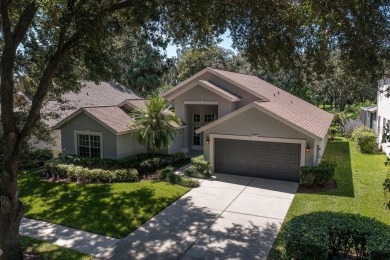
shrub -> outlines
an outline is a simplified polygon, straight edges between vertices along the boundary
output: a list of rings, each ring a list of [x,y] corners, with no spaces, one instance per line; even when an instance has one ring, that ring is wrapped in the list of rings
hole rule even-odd
[[[75,155],[68,155],[64,157],[64,161],[73,164],[81,166],[108,169],[135,168],[141,174],[147,174],[155,172],[163,167],[182,161],[185,157],[184,153],[166,154],[157,154],[145,153],[118,160],[110,159],[91,158],[87,158],[79,157]]]
[[[56,178],[67,178],[73,181],[83,182],[87,183],[112,182],[134,182],[138,181],[138,173],[136,169],[122,169],[108,170],[96,168],[92,168],[92,169],[85,167],[72,164],[61,163],[60,161],[52,161],[45,164],[46,173]]]
[[[186,177],[183,177],[174,173],[174,168],[172,167],[167,167],[159,171],[160,176],[160,180],[169,182],[173,184],[178,184],[187,187],[191,187],[191,188],[200,186],[199,185],[199,182],[196,181]]]
[[[337,165],[336,162],[332,161],[323,161],[317,166],[301,166],[300,180],[302,184],[311,187],[311,186],[322,185],[322,186],[329,182],[334,176],[335,172],[335,169]]]
[[[203,156],[197,156],[199,157],[192,158],[191,161],[191,167],[188,168],[184,173],[188,176],[192,177],[209,178],[211,177],[212,173],[210,165],[210,162],[206,161],[205,161]]]
[[[352,139],[356,144],[359,149],[362,153],[371,153],[376,149],[377,145],[376,143],[377,137],[376,133],[371,129],[365,126],[361,126],[353,131],[352,134]]]
[[[328,259],[328,255],[344,256],[353,255],[358,259],[389,259],[390,251],[390,227],[374,219],[354,214],[325,212],[316,212],[296,217],[287,223],[284,231],[285,241],[286,255],[289,259],[293,258],[300,259]]]
[[[21,153],[19,165],[19,168],[24,169],[28,169],[40,167],[44,166],[45,162],[51,160],[53,157],[53,153],[52,151],[47,149],[42,149],[44,150],[27,150]]]

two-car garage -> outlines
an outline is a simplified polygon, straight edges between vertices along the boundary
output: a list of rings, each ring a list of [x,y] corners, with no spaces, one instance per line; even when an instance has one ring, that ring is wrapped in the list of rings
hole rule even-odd
[[[299,175],[301,163],[303,141],[300,141],[287,143],[282,141],[244,140],[229,138],[216,138],[213,140],[214,152],[214,172],[239,175],[290,181],[299,181]]]

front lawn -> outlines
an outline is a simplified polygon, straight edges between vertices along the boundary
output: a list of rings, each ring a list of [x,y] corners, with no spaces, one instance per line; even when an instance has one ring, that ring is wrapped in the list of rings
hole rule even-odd
[[[359,153],[351,142],[342,139],[337,141],[329,142],[325,155],[325,159],[337,161],[338,165],[335,177],[338,186],[335,190],[327,192],[314,194],[296,194],[285,220],[285,224],[294,217],[312,212],[321,211],[330,211],[350,213],[355,213],[374,218],[390,226],[390,210],[386,210],[384,204],[386,200],[383,193],[382,184],[387,176],[388,170],[383,164],[387,157],[383,154],[363,154]],[[282,259],[284,250],[283,245],[283,226],[272,249],[269,259]]]
[[[69,184],[63,183],[55,183],[43,180],[37,172],[33,171],[25,171],[20,174],[20,180],[19,185],[21,198],[26,208],[26,217],[58,224],[65,226],[87,231],[116,238],[121,238],[127,235],[186,193],[190,189],[177,185],[173,185],[165,182],[151,181],[142,181],[134,183],[94,184],[81,185],[73,183]]]
[[[93,258],[92,256],[88,255],[75,251],[71,249],[64,248],[50,243],[45,242],[31,238],[25,237],[21,237],[21,243],[22,249],[26,259],[33,259],[50,260],[54,259],[59,260],[92,260]]]

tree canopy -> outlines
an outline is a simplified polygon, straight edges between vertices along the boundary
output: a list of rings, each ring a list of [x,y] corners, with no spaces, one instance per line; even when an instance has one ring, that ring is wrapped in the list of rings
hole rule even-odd
[[[24,212],[23,204],[19,201],[17,188],[18,166],[21,151],[40,119],[42,105],[49,96],[57,96],[69,90],[77,90],[80,86],[80,80],[88,77],[97,81],[103,78],[109,78],[116,73],[117,66],[112,66],[111,57],[121,48],[121,44],[113,44],[123,34],[141,35],[148,43],[163,47],[170,41],[197,46],[210,45],[227,30],[230,30],[234,45],[254,67],[267,63],[270,68],[288,67],[295,68],[297,59],[308,61],[315,72],[322,72],[324,61],[329,60],[331,51],[340,52],[343,67],[349,74],[363,81],[372,81],[382,77],[388,69],[386,62],[390,57],[389,38],[390,5],[387,0],[369,1],[347,0],[317,1],[312,0],[276,1],[260,0],[201,0],[197,1],[117,0],[93,1],[65,0],[0,0],[0,84],[1,118],[4,134],[4,154],[0,185],[0,247],[4,252],[0,259],[21,259],[18,235],[20,221]],[[14,98],[17,85],[22,85],[26,93],[32,97],[32,101],[26,112],[26,116],[23,121],[18,121],[15,111]]]

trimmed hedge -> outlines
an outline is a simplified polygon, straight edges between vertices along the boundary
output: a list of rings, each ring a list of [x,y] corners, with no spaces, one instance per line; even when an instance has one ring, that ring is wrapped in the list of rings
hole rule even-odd
[[[377,147],[377,142],[376,144],[377,138],[377,134],[371,129],[365,126],[361,126],[353,131],[352,134],[352,139],[355,143],[356,145],[359,149],[361,153],[370,153],[374,152]]]
[[[212,174],[210,163],[209,161],[205,161],[203,156],[199,156],[191,159],[191,166],[184,171],[184,174],[191,177],[200,178],[211,178]]]
[[[329,255],[334,256],[344,256],[353,255],[358,259],[365,259],[386,260],[390,259],[390,227],[374,219],[355,214],[328,212],[317,212],[296,217],[287,223],[284,230],[286,254],[288,259],[310,259],[327,260]]]
[[[313,186],[320,185],[322,186],[329,182],[334,176],[337,163],[333,161],[323,161],[317,166],[301,166],[300,180],[302,184],[310,187]]]
[[[113,170],[113,169],[134,168],[141,174],[147,174],[155,172],[160,169],[171,164],[181,161],[185,159],[185,153],[165,154],[156,154],[146,153],[127,158],[115,160],[113,159],[87,158],[80,157],[72,155],[65,156],[64,161],[73,164],[81,166]]]
[[[195,188],[193,187],[199,187],[199,182],[195,180],[189,179],[191,178],[184,177],[174,173],[174,168],[172,167],[167,167],[159,171],[160,179],[160,180],[172,183],[173,184],[177,184],[187,187]]]
[[[73,181],[89,183],[112,182],[138,182],[138,173],[136,169],[120,169],[110,170],[95,168],[89,168],[81,166],[70,164],[62,163],[59,161],[52,161],[45,164],[46,173],[56,178],[65,178],[69,179]]]

